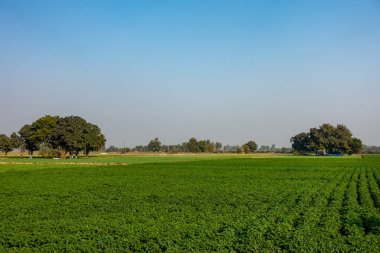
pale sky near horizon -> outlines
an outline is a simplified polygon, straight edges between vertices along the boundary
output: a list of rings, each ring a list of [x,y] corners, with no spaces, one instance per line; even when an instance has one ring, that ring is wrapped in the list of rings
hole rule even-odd
[[[45,115],[78,115],[99,126],[107,139],[107,145],[131,146],[146,144],[156,136],[165,144],[178,144],[194,136],[198,139],[209,139],[231,145],[242,144],[252,139],[260,145],[290,146],[289,139],[296,134],[325,123],[344,124],[367,145],[380,145],[380,119],[379,106],[380,84],[380,0],[287,1],[213,0],[173,1],[164,0],[118,1],[42,1],[0,0],[0,133],[9,134]]]

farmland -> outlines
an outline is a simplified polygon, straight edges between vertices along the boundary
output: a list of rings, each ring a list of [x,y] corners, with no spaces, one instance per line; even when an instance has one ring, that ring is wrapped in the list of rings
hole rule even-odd
[[[380,252],[380,156],[352,157],[280,157],[232,156],[194,156],[112,157],[88,158],[92,162],[124,162],[129,165],[105,165],[95,166],[85,163],[86,159],[78,159],[78,164],[48,163],[48,159],[32,159],[36,164],[20,164],[27,159],[0,159],[7,162],[17,161],[19,164],[0,164],[0,250],[7,252],[54,251],[165,252],[260,252],[345,251]]]

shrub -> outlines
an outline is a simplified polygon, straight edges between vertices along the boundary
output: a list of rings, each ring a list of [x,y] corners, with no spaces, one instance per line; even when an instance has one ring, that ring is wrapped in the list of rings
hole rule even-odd
[[[48,149],[44,150],[41,150],[39,151],[39,155],[44,158],[60,158],[61,156],[61,154],[59,150],[55,149]]]

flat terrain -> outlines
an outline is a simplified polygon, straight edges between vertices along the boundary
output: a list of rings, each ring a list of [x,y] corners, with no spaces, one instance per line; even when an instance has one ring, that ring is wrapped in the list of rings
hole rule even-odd
[[[293,157],[293,156],[281,154],[276,154],[266,153],[250,155],[240,154],[239,155],[233,154],[193,154],[189,153],[171,154],[160,153],[156,154],[150,153],[142,153],[136,154],[130,153],[127,155],[100,155],[85,157],[81,156],[77,159],[53,159],[37,157],[30,159],[26,156],[21,157],[19,156],[7,156],[9,157],[0,156],[0,164],[5,163],[34,163],[38,164],[42,163],[51,164],[84,163],[82,164],[91,163],[120,163],[131,164],[154,163],[163,163],[170,162],[191,161],[213,160],[230,159],[252,158],[275,157]]]
[[[211,252],[294,252],[311,251],[326,252],[339,251],[380,252],[380,156],[351,157],[282,157],[222,156],[143,156],[84,158],[76,160],[84,164],[50,164],[51,159],[31,159],[37,164],[0,164],[0,251],[11,252],[77,251],[138,252]],[[29,159],[1,158],[0,162],[30,162]],[[88,163],[125,163],[129,165],[92,165]]]

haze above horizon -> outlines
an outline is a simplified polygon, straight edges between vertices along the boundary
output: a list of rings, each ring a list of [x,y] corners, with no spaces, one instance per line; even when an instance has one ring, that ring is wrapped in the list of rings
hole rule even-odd
[[[290,146],[289,140],[293,135],[325,123],[344,124],[366,145],[380,145],[378,102],[380,91],[380,3],[374,0],[352,1],[242,1],[230,0],[210,1],[21,1],[0,0],[0,133],[9,134],[45,115],[78,115],[99,126],[107,139],[107,146],[133,146],[147,143],[156,136],[165,144],[178,144],[193,137],[231,144],[242,144],[252,139],[260,145]]]

